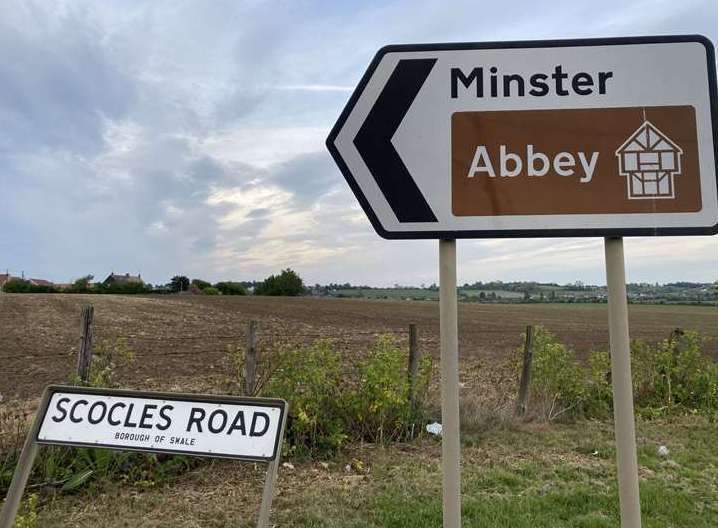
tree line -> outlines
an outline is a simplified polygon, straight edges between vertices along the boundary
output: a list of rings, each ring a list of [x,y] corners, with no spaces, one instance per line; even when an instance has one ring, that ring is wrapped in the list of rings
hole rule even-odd
[[[69,287],[61,288],[54,285],[40,284],[34,284],[30,281],[18,278],[11,279],[3,285],[2,291],[6,293],[62,293],[75,294],[79,293],[88,294],[158,294],[189,293],[209,295],[247,295],[251,293],[257,295],[280,296],[297,296],[305,294],[306,290],[303,280],[294,270],[287,268],[278,274],[269,276],[262,281],[222,281],[214,283],[197,278],[192,279],[183,275],[174,275],[167,284],[154,286],[141,281],[131,282],[106,283],[102,282],[93,283],[94,275],[87,275],[75,280]]]

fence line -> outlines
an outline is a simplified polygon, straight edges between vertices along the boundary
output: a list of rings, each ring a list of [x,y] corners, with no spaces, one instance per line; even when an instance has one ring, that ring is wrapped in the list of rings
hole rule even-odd
[[[275,329],[270,326],[266,334],[258,333],[258,347],[274,346],[278,344],[290,344],[294,341],[319,340],[338,341],[337,345],[351,346],[385,334],[391,335],[401,342],[410,341],[410,328],[384,328],[373,330],[336,329],[332,332],[323,332],[319,330],[311,332],[303,331],[292,332],[280,327]],[[173,335],[164,336],[136,334],[120,334],[110,333],[112,328],[94,324],[94,337],[96,342],[103,340],[125,339],[134,343],[139,343],[236,341],[238,346],[246,342],[248,332],[240,332],[229,334]],[[11,356],[0,355],[0,360],[30,359],[34,360],[49,359],[60,359],[71,356],[75,347],[73,337],[67,336],[67,344],[68,350],[59,352],[15,354]],[[199,344],[191,350],[168,351],[156,350],[139,350],[135,353],[140,357],[178,357],[198,354]],[[518,325],[516,329],[486,328],[476,328],[476,332],[483,335],[490,334],[510,336],[519,334],[522,329]],[[226,347],[203,343],[202,350],[207,353],[223,353],[227,351]],[[420,339],[422,343],[438,343],[438,328],[429,335],[425,331]],[[102,331],[107,330],[108,334]]]
[[[345,334],[311,333],[284,333],[280,335],[258,335],[258,346],[271,346],[278,343],[284,343],[291,344],[292,341],[300,339],[308,340],[315,339],[334,340],[348,343],[366,341],[366,337],[376,337],[386,334],[390,334],[402,341],[408,340],[408,329],[402,330],[392,330],[349,332]],[[187,336],[145,336],[129,334],[125,335],[118,334],[104,335],[95,327],[94,337],[96,342],[101,340],[126,339],[130,341],[150,341],[159,343],[169,341],[231,340],[236,340],[238,345],[246,340],[248,334]],[[67,338],[67,345],[70,350],[46,353],[25,353],[8,356],[2,355],[0,359],[6,360],[21,359],[58,359],[72,356],[73,338]],[[165,352],[161,351],[135,351],[140,356],[166,356],[197,354],[197,348],[190,351]],[[226,352],[226,348],[205,347],[202,349],[206,351]],[[436,339],[431,337],[423,337],[421,341],[430,342]]]

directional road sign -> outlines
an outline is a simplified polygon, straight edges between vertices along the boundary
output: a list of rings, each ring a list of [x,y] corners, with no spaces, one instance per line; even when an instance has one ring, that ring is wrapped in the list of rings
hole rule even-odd
[[[713,44],[701,35],[609,39],[388,46],[379,50],[326,141],[329,149],[378,234],[387,238],[594,236],[710,234],[718,232],[716,71]]]

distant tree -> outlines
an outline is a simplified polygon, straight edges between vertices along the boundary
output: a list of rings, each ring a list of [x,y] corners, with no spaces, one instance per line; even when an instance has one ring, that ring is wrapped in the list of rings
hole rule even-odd
[[[225,281],[221,282],[217,282],[214,286],[222,295],[247,295],[247,290],[244,285],[238,282]]]
[[[204,290],[204,289],[212,286],[211,283],[200,279],[195,279],[191,280],[191,285],[194,286],[200,290]]]
[[[282,296],[295,296],[302,295],[305,291],[303,281],[299,275],[294,271],[288,268],[284,270],[277,276],[273,275],[269,276],[260,284],[255,288],[255,294],[259,295]]]
[[[170,282],[170,289],[174,292],[180,292],[187,291],[190,285],[190,281],[188,277],[184,276],[173,276]]]
[[[53,286],[47,285],[34,285],[29,281],[18,279],[11,279],[3,285],[3,292],[8,293],[57,293],[58,290]]]
[[[134,294],[144,294],[153,293],[153,289],[152,285],[141,282],[131,282],[129,283],[111,283],[107,284],[103,283],[96,283],[89,291],[90,293],[107,294],[129,295]]]
[[[3,292],[8,293],[27,293],[31,284],[27,281],[19,279],[11,279],[3,285]]]
[[[220,295],[220,291],[216,288],[212,286],[205,287],[207,288],[202,289],[202,293],[205,295]]]
[[[89,274],[75,280],[73,284],[69,289],[69,293],[86,293],[90,292],[92,287],[91,283],[95,275]]]

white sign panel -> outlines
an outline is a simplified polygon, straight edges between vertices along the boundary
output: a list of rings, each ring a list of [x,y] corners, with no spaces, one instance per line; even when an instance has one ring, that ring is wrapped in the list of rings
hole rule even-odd
[[[62,389],[52,394],[40,426],[36,440],[40,443],[164,452],[252,460],[274,460],[277,454],[286,404],[281,400],[270,400],[258,398],[237,398],[87,389]]]
[[[718,200],[715,139],[718,128],[714,47],[709,40],[698,35],[609,39],[386,46],[378,52],[326,141],[329,149],[379,235],[389,238],[525,237],[715,234],[718,230]]]

